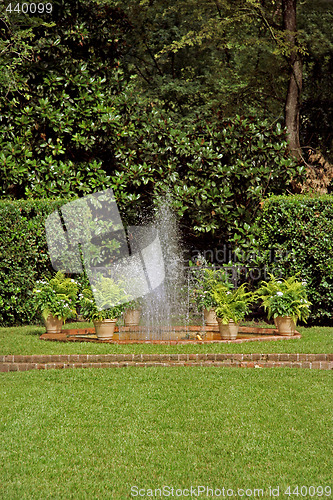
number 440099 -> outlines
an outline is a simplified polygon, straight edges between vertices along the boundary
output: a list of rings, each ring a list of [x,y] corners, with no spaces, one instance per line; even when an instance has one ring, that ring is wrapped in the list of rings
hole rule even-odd
[[[27,14],[41,14],[45,13],[49,14],[52,13],[52,9],[53,9],[52,3],[21,3],[23,4],[18,3],[14,4],[10,3],[9,4],[6,9],[7,12],[11,13],[13,12]]]

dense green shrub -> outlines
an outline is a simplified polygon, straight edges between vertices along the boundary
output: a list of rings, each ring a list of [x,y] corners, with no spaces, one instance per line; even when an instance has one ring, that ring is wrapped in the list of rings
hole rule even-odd
[[[19,62],[12,61],[11,71],[24,77],[19,86],[0,85],[0,196],[19,199],[82,196],[111,186],[126,223],[136,224],[136,214],[151,213],[157,196],[165,197],[168,191],[171,195],[170,202],[180,218],[186,245],[198,248],[210,248],[228,240],[239,244],[240,235],[252,224],[261,199],[268,194],[281,194],[292,188],[291,181],[305,170],[288,156],[286,134],[280,123],[261,120],[258,116],[238,116],[228,118],[208,101],[205,110],[194,108],[190,118],[181,117],[156,99],[139,94],[135,78],[130,80],[123,57],[126,51],[125,34],[132,29],[125,12],[118,8],[86,0],[75,2],[62,2],[56,0],[54,8],[55,24],[31,22],[27,46]],[[19,33],[26,20],[12,13],[5,28],[5,38],[12,41],[13,33]],[[9,54],[4,62],[11,64]]]
[[[265,200],[262,210],[256,222],[257,226],[257,239],[261,255],[260,259],[270,272],[285,278],[299,272],[301,278],[307,282],[307,287],[309,300],[313,303],[309,322],[316,323],[327,323],[333,320],[333,195],[318,196],[300,195],[293,196],[273,196]]]
[[[47,216],[67,201],[58,199],[50,200],[40,200],[26,201],[22,200],[16,201],[0,200],[0,325],[12,325],[30,323],[37,319],[31,293],[36,280],[45,277],[50,277],[53,273],[46,242],[44,221]]]

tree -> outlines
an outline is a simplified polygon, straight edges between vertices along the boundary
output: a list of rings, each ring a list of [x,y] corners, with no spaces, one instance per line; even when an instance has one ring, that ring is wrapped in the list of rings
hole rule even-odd
[[[283,22],[283,28],[286,33],[286,38],[290,46],[290,54],[289,58],[290,74],[285,106],[285,124],[288,132],[289,142],[289,149],[292,155],[298,158],[301,157],[300,132],[300,104],[302,88],[302,63],[300,51],[297,48],[297,21],[296,10],[297,0],[282,0]]]

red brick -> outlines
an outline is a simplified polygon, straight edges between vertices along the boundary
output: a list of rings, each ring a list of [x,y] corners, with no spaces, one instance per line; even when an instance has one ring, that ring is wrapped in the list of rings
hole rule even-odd
[[[25,363],[26,361],[27,356],[21,355],[15,355],[14,358],[13,362],[16,363]]]
[[[223,361],[227,359],[232,359],[233,355],[231,354],[220,353],[216,353],[215,359],[217,360],[215,361]]]
[[[311,368],[316,369],[320,369],[320,363],[321,365],[320,361],[313,361],[312,364]]]
[[[243,360],[243,356],[245,355],[242,354],[233,354],[233,360],[241,361]]]
[[[267,359],[269,361],[279,361],[279,354],[268,354]]]
[[[308,354],[307,356],[307,360],[313,362],[317,361],[317,359],[316,354]]]
[[[121,361],[133,361],[133,354],[120,354],[118,355],[118,359],[119,361],[119,356],[121,357],[120,360]]]
[[[5,363],[1,363],[0,361],[0,372],[8,372],[9,370],[9,364]]]
[[[82,354],[78,355],[78,361],[79,363],[83,363],[87,362],[87,355],[83,355]]]
[[[169,354],[169,360],[172,361],[178,361],[178,358],[179,354]],[[185,355],[186,357],[186,354]]]
[[[34,363],[38,363],[36,364],[42,363],[44,364],[49,362],[49,356],[45,355],[34,355],[33,360],[34,358]]]
[[[279,360],[282,361],[289,361],[289,354],[280,354],[279,356]]]
[[[17,366],[19,371],[26,371],[30,370],[35,369],[35,364],[31,363],[18,363]]]
[[[159,361],[162,362],[168,362],[170,359],[170,355],[168,354],[160,354],[160,356]]]
[[[299,361],[309,361],[308,358],[308,354],[305,354],[302,353],[298,354],[298,357]]]
[[[243,357],[243,361],[253,361],[253,357],[251,356],[254,356],[250,353],[246,353],[248,354],[244,354]]]
[[[299,362],[300,365],[302,369],[310,369],[311,367],[311,362],[307,361],[306,361]]]
[[[316,354],[316,361],[327,361],[327,355],[325,354]]]
[[[330,369],[330,363],[327,361],[321,361],[320,364],[320,368],[323,369]]]
[[[99,355],[92,354],[88,354],[87,357],[87,361],[91,363],[97,363],[99,360]]]
[[[265,354],[253,353],[252,355],[252,359],[253,361],[266,360],[267,358],[267,354]]]

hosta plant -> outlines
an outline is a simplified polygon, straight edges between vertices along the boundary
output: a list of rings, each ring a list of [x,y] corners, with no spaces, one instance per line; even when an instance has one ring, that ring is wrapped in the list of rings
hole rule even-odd
[[[310,313],[310,307],[312,304],[307,298],[306,281],[297,281],[297,276],[293,276],[286,279],[278,279],[272,274],[270,274],[270,282],[262,282],[261,286],[258,291],[258,295],[262,302],[269,319],[284,316],[291,316],[296,325],[297,320],[301,320],[305,322]]]
[[[73,279],[67,277],[61,272],[57,272],[53,279],[45,279],[37,281],[33,291],[35,308],[39,310],[42,316],[46,320],[50,314],[51,315],[59,319],[65,320],[76,316],[76,310],[75,306],[77,298],[78,286],[77,282]]]

